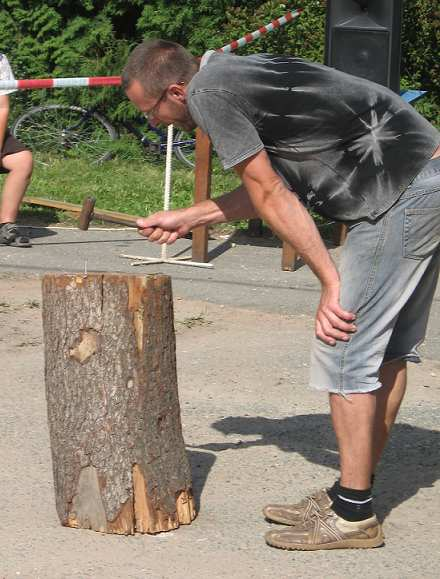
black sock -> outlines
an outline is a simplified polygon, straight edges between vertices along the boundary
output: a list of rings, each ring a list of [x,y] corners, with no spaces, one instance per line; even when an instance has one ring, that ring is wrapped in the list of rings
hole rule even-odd
[[[348,521],[359,521],[364,520],[373,516],[371,488],[363,490],[352,489],[340,486],[337,481],[337,487],[335,490],[335,497],[333,500],[332,509],[335,511],[337,515]]]
[[[327,493],[332,500],[334,501],[336,499],[338,488],[339,490],[340,479],[337,479],[332,487],[331,487],[327,489]],[[370,482],[371,490],[373,486],[375,479],[375,475],[374,472],[371,476]]]
[[[328,488],[327,491],[328,496],[334,501],[336,499],[338,488],[339,490],[339,480],[340,479],[336,480],[332,487]]]

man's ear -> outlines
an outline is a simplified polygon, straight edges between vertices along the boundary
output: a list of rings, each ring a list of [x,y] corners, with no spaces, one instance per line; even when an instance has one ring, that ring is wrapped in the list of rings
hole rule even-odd
[[[176,84],[172,84],[168,87],[168,91],[169,95],[180,102],[186,102],[186,88],[184,85],[175,83]]]

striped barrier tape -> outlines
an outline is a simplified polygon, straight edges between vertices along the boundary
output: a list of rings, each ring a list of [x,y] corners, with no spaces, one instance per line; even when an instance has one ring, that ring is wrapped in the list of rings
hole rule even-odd
[[[293,20],[300,15],[303,9],[297,9],[287,13],[283,16],[270,22],[268,25],[263,26],[251,33],[248,33],[239,39],[234,41],[218,50],[227,53],[228,53],[251,42],[259,37],[285,25],[287,23]]]
[[[45,79],[14,80],[4,81],[0,81],[0,90],[13,90],[58,88],[79,87],[87,86],[91,87],[96,86],[119,86],[121,83],[121,76],[102,76],[98,77],[53,78]],[[252,33],[248,33],[242,37],[222,47],[219,51],[226,53],[231,52],[274,30],[283,26],[298,17],[304,9],[297,9],[288,12],[283,16],[272,21],[268,24],[259,28]]]

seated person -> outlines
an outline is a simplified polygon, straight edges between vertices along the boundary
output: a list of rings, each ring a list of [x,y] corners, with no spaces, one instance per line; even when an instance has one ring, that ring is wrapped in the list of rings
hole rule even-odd
[[[29,183],[32,172],[32,153],[26,146],[12,136],[7,127],[9,111],[9,94],[15,90],[0,90],[0,173],[7,173],[3,186],[0,207],[0,245],[10,245],[20,247],[32,247],[29,238],[21,235],[15,223],[23,196]],[[6,56],[0,52],[0,80],[15,80]]]

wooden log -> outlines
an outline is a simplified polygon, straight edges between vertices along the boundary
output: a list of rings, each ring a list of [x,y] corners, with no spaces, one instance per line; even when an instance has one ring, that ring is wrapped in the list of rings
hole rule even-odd
[[[168,276],[142,276],[94,273],[86,275],[46,274],[43,279],[43,322],[45,349],[45,377],[57,512],[63,525],[108,533],[129,534],[167,531],[191,522],[196,515],[191,488],[191,474],[182,436],[177,385],[171,282]]]
[[[211,184],[212,150],[212,146],[209,137],[198,128],[196,131],[196,152],[195,180],[194,201],[196,203],[210,198]],[[208,261],[208,229],[205,225],[193,229],[192,246],[192,260],[203,263]]]

